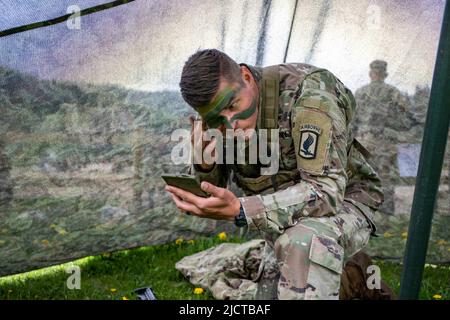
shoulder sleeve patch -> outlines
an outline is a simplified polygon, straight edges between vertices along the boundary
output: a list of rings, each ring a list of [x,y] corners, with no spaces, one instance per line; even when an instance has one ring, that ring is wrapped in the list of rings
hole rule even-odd
[[[293,126],[293,138],[295,147],[297,162],[297,168],[304,171],[315,174],[323,174],[324,168],[327,164],[328,156],[331,143],[332,133],[332,120],[326,113],[318,109],[306,108],[300,108],[295,115]]]

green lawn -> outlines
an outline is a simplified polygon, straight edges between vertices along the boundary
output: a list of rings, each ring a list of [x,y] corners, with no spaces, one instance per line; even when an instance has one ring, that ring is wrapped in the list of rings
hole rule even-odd
[[[213,299],[209,292],[194,294],[194,288],[174,267],[175,263],[183,257],[224,242],[217,238],[202,238],[191,241],[140,248],[84,258],[73,262],[16,275],[0,278],[0,300],[7,299],[110,299],[114,300],[131,299],[136,299],[132,289],[148,286],[152,287],[158,299]],[[420,299],[440,299],[434,295],[440,295],[442,299],[450,299],[450,266],[430,266],[425,269],[422,289]],[[401,270],[401,265],[380,261],[375,261],[381,270],[383,279],[398,293]],[[71,275],[65,272],[65,267],[76,264],[81,270],[81,290],[69,290],[66,285],[67,278]],[[231,242],[242,242],[237,238],[225,240]]]

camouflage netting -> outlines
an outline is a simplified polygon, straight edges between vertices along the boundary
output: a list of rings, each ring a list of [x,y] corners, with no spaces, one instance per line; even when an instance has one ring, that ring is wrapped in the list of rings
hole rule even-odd
[[[224,231],[237,234],[243,233],[229,223],[204,220],[179,214],[164,189],[161,173],[177,173],[181,168],[172,164],[170,154],[175,142],[170,142],[170,135],[175,129],[188,127],[187,114],[191,112],[176,90],[183,61],[198,48],[216,47],[225,51],[238,61],[258,65],[268,65],[283,62],[294,7],[286,1],[210,1],[190,0],[187,8],[177,2],[141,1],[82,18],[81,30],[69,30],[64,23],[0,39],[0,276],[60,263],[89,255],[146,245],[171,242],[180,237],[187,239],[202,235],[209,236]],[[290,62],[305,62],[330,69],[355,92],[360,108],[355,126],[361,140],[373,154],[372,162],[383,178],[388,201],[377,218],[379,238],[373,238],[366,251],[375,256],[399,259],[403,256],[429,94],[439,31],[443,1],[400,1],[394,5],[388,1],[314,1],[299,1],[287,57]],[[428,262],[450,260],[450,193],[449,186],[450,148],[448,142],[429,248]],[[14,4],[19,12],[10,15],[12,8],[1,8],[0,30],[64,14],[71,1],[65,0],[29,15],[32,5]],[[369,81],[367,74],[369,62],[380,57],[387,59],[390,67],[387,82],[396,84],[398,88],[356,90]],[[199,14],[205,18],[204,25],[192,17]],[[86,7],[103,1],[82,1]],[[45,6],[45,1],[34,1],[35,6]]]
[[[187,127],[187,121],[181,120],[188,110],[177,93],[168,92],[144,94],[113,87],[80,86],[72,84],[41,81],[1,68],[0,76],[4,81],[1,88],[3,130],[0,159],[1,193],[0,249],[2,273],[6,274],[30,269],[87,255],[143,245],[169,242],[181,237],[189,238],[199,234],[210,235],[223,230],[236,231],[230,224],[198,219],[178,214],[163,188],[164,183],[159,177],[162,172],[176,172],[182,168],[171,165],[170,152],[175,142],[170,142],[170,132],[176,128]],[[412,200],[425,112],[429,90],[420,88],[407,105],[417,116],[417,123],[399,134],[393,129],[394,135],[402,141],[380,141],[384,134],[376,134],[383,149],[372,149],[373,162],[385,179],[387,202],[392,195],[392,208],[385,207],[379,217],[379,238],[372,241],[367,251],[373,255],[398,258],[402,257]],[[435,214],[430,249],[430,260],[444,260],[449,258],[450,241],[447,227],[450,219],[449,206],[448,172],[450,157],[447,149]],[[32,110],[33,101],[37,96],[44,97],[50,103],[60,107],[52,113],[42,109]],[[25,82],[29,87],[28,96],[18,103]],[[382,155],[394,160],[390,163],[380,163],[378,150]],[[368,131],[381,130],[375,126]],[[383,126],[385,132],[390,128]]]
[[[358,138],[372,152],[371,162],[380,174],[384,187],[385,201],[377,217],[378,232],[380,236],[371,241],[366,251],[374,256],[396,260],[401,260],[403,256],[407,234],[419,160],[420,152],[430,93],[430,87],[416,87],[415,93],[410,96],[381,81],[375,81],[370,84],[356,91],[355,96],[359,106],[354,125]],[[450,257],[450,234],[447,227],[450,220],[450,192],[449,188],[450,174],[450,139],[448,139],[435,210],[428,255],[428,260],[435,262],[448,262]]]
[[[164,183],[160,177],[163,172],[175,172],[181,169],[171,165],[170,153],[174,143],[170,143],[171,130],[188,125],[182,121],[183,112],[187,111],[178,94],[167,92],[152,94],[135,93],[114,87],[79,86],[72,84],[41,81],[0,68],[2,109],[2,139],[0,163],[1,186],[0,255],[1,274],[13,273],[92,254],[149,244],[166,243],[181,237],[185,238],[200,234],[209,235],[216,232],[216,222],[180,215],[163,189]],[[49,105],[57,105],[56,111],[45,109],[41,102],[39,110],[31,109],[37,96]],[[18,102],[25,89],[28,96]],[[15,112],[21,108],[20,115]]]

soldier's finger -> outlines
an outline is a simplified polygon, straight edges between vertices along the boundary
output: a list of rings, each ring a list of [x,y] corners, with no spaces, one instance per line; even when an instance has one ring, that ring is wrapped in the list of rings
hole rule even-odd
[[[211,159],[208,161],[212,161],[213,163],[217,161],[216,151],[216,147],[217,141],[215,137],[214,137],[211,139],[212,140],[207,142],[203,150],[204,150],[204,155],[205,157],[207,156],[205,155],[210,155],[212,159]],[[213,164],[208,162],[207,161],[206,159],[205,159],[203,160],[208,164]],[[209,159],[209,156],[208,156],[208,160]]]
[[[195,215],[200,215],[201,213],[200,209],[198,208],[194,205],[184,201],[180,198],[174,194],[172,194],[172,198],[178,208],[183,211],[191,213]]]
[[[190,116],[189,114],[189,120],[192,128],[194,126],[195,116],[191,114]]]
[[[226,189],[218,187],[210,183],[203,181],[201,184],[201,189],[209,193],[215,197],[222,198],[224,197]]]
[[[187,191],[172,186],[168,186],[168,191],[180,198],[185,202],[188,202],[195,205],[196,207],[199,202],[199,201],[203,200],[203,198],[195,195]]]
[[[224,207],[228,205],[230,203],[222,198],[217,197],[213,196],[213,197],[206,198],[203,203],[203,205],[211,210],[219,210]]]
[[[193,145],[202,148],[201,150],[203,150],[202,146],[204,141],[203,140],[203,132],[201,122],[196,120],[192,130],[191,131],[191,141]]]

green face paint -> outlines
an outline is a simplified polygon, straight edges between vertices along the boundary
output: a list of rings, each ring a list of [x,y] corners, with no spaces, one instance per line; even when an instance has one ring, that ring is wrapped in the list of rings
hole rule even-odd
[[[210,128],[218,128],[224,123],[228,122],[226,118],[220,115],[223,109],[229,106],[229,105],[236,95],[236,91],[228,87],[221,92],[211,103],[205,106],[197,108],[197,110],[201,116],[208,126]]]
[[[250,118],[256,111],[256,101],[257,100],[253,99],[251,104],[250,107],[243,111],[239,113],[234,115],[231,119],[231,123],[236,120],[244,120]]]
[[[244,120],[250,118],[256,111],[257,104],[255,99],[252,100],[250,107],[243,111],[233,116],[230,121],[225,117],[220,114],[224,109],[228,107],[235,97],[237,93],[236,91],[230,88],[226,88],[209,104],[206,106],[198,108],[197,110],[207,124],[209,128],[218,128],[224,124],[228,129],[232,129],[231,123],[237,120]]]

